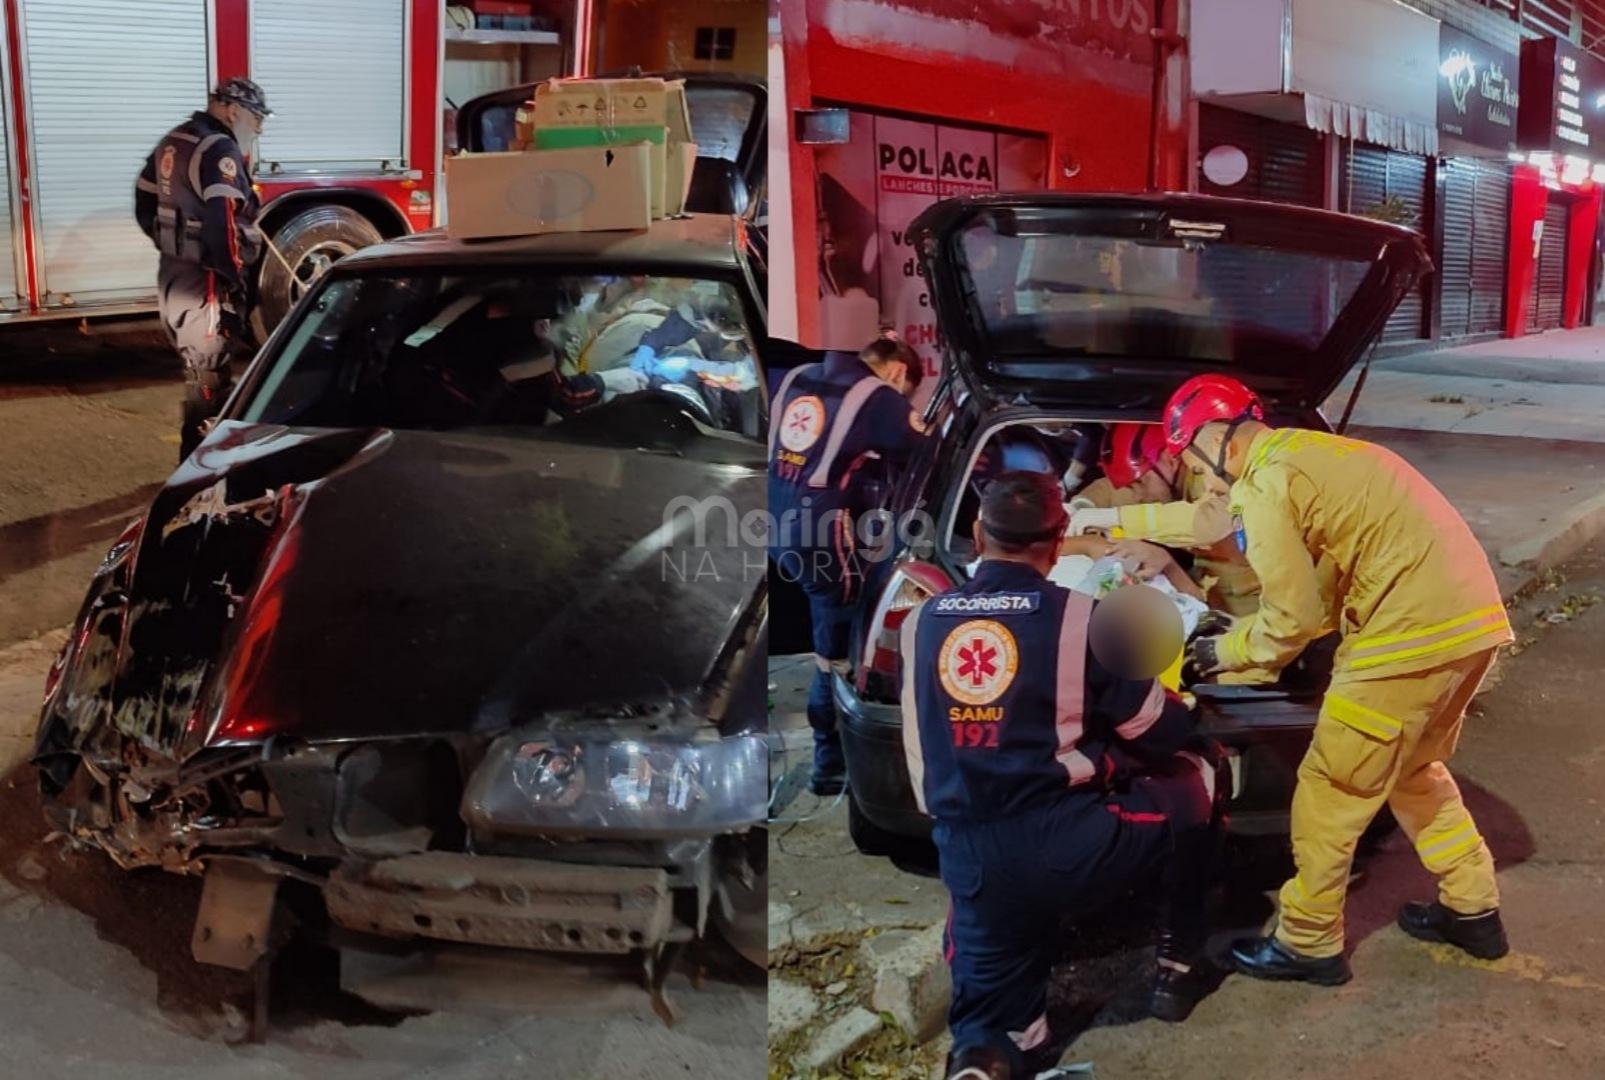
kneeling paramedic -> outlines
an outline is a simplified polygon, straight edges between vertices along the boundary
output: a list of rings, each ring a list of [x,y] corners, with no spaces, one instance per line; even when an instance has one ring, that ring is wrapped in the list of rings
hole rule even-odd
[[[1275,936],[1239,942],[1231,952],[1236,969],[1251,976],[1335,985],[1351,978],[1343,952],[1343,908],[1355,843],[1385,803],[1438,883],[1437,901],[1406,904],[1399,915],[1400,928],[1420,939],[1448,942],[1479,958],[1494,959],[1509,950],[1499,915],[1493,860],[1445,764],[1457,744],[1464,711],[1491,667],[1497,648],[1513,639],[1495,579],[1480,544],[1448,501],[1410,465],[1386,448],[1322,432],[1266,426],[1258,397],[1235,379],[1207,374],[1185,382],[1167,403],[1164,420],[1168,448],[1202,463],[1230,488],[1230,508],[1250,564],[1261,582],[1260,607],[1222,635],[1194,639],[1189,661],[1203,674],[1286,665],[1339,613],[1341,638],[1310,746],[1299,768],[1291,812],[1295,876],[1282,887]],[[1315,560],[1329,557],[1339,586],[1334,607],[1323,595]]]
[[[1206,891],[1220,833],[1216,768],[1194,752],[1194,723],[1188,707],[1152,679],[1117,676],[1091,649],[1095,601],[1047,581],[1069,522],[1055,479],[1045,474],[1012,471],[986,488],[974,537],[983,559],[971,581],[924,602],[902,625],[902,732],[916,799],[933,819],[943,881],[952,896],[946,948],[953,979],[951,1076],[1027,1077],[1051,1049],[1045,1006],[1055,932],[1060,917],[1091,912],[1161,875],[1168,901],[1151,1004],[1154,1016],[1184,1020],[1203,991]]]
[[[845,766],[830,682],[831,665],[847,661],[852,616],[859,596],[862,569],[851,518],[853,469],[871,455],[892,463],[902,463],[923,438],[923,425],[905,397],[920,360],[905,344],[882,337],[857,354],[831,352],[823,362],[794,368],[778,386],[770,416],[768,508],[776,526],[770,544],[771,572],[798,583],[809,599],[816,669],[806,708],[815,739],[811,790],[818,795],[838,794],[845,786]]]
[[[135,220],[161,253],[158,271],[158,302],[163,329],[185,364],[186,389],[180,429],[180,458],[185,459],[203,438],[203,425],[220,411],[231,387],[233,360],[245,358],[249,343],[246,328],[250,275],[263,247],[255,221],[259,207],[241,146],[249,146],[270,113],[261,89],[248,79],[234,77],[212,92],[207,111],[197,112],[166,135],[148,157],[135,185]]]

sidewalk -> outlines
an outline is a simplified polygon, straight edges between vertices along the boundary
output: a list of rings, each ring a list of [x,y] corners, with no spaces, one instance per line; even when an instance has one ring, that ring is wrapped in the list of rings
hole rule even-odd
[[[1425,351],[1374,361],[1352,417],[1353,425],[1545,439],[1605,442],[1605,327],[1591,327],[1466,346]],[[1334,422],[1341,416],[1358,373],[1345,380],[1327,401],[1327,414]]]
[[[1409,354],[1375,361],[1351,417],[1349,434],[1389,446],[1419,468],[1458,508],[1488,552],[1507,599],[1528,585],[1542,572],[1568,558],[1605,529],[1605,327],[1593,327]],[[1357,376],[1352,374],[1326,401],[1325,412],[1334,425],[1342,415]]]

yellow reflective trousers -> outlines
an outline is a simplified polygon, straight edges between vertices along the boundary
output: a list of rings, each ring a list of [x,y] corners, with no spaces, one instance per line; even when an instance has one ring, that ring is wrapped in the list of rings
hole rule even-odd
[[[1292,807],[1292,840],[1296,873],[1282,888],[1276,937],[1299,954],[1322,957],[1339,954],[1343,947],[1343,907],[1353,854],[1361,834],[1386,802],[1426,868],[1438,878],[1439,901],[1455,912],[1471,914],[1499,906],[1493,859],[1466,808],[1445,763],[1456,748],[1464,712],[1493,663],[1495,650],[1490,649],[1426,670],[1386,678],[1352,679],[1339,671],[1324,699],[1311,745],[1299,769]]]

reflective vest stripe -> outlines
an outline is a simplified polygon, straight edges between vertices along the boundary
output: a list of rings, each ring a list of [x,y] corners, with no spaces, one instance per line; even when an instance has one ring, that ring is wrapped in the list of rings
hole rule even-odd
[[[1090,597],[1072,592],[1066,596],[1063,618],[1059,635],[1056,669],[1055,721],[1058,738],[1057,760],[1065,768],[1070,787],[1097,778],[1097,769],[1093,762],[1077,748],[1084,731],[1085,685],[1085,670],[1087,647],[1087,632],[1092,602]]]
[[[1502,606],[1496,606],[1463,618],[1437,632],[1423,631],[1409,636],[1395,635],[1389,645],[1359,643],[1350,651],[1346,666],[1352,669],[1364,669],[1416,658],[1451,649],[1482,636],[1509,633],[1508,621]],[[1456,633],[1457,628],[1470,622],[1469,626]]]
[[[842,400],[840,409],[831,420],[830,431],[823,454],[808,481],[809,488],[826,488],[829,483],[829,473],[858,414],[871,395],[885,383],[876,376],[869,375],[863,377],[848,390]]]
[[[916,678],[916,630],[924,605],[923,601],[906,614],[899,633],[902,665],[902,684],[900,698],[902,721],[902,740],[911,783],[919,811],[928,813],[923,785],[925,771],[920,740],[919,721],[915,690]]]
[[[1502,605],[1492,605],[1478,611],[1436,624],[1403,633],[1383,636],[1355,638],[1355,649],[1370,649],[1382,646],[1416,641],[1443,632],[1456,629],[1469,623],[1503,611]]]
[[[208,186],[201,194],[202,201],[214,198],[223,198],[244,201],[246,195],[237,188],[231,185],[219,183]]]
[[[785,398],[796,378],[806,370],[817,368],[819,364],[809,364],[795,367],[785,375],[777,390],[774,400],[778,405],[777,413],[783,413],[786,402]],[[771,427],[769,435],[769,453],[772,458],[778,445],[779,432],[779,416],[772,414],[770,419]]]
[[[199,136],[182,130],[175,129],[169,133],[169,137],[179,139],[193,143],[199,143]]]
[[[1152,686],[1150,692],[1136,713],[1129,719],[1117,726],[1116,732],[1122,739],[1131,740],[1138,738],[1150,728],[1162,714],[1166,699],[1164,687],[1156,680]]]
[[[217,142],[227,138],[225,134],[214,132],[200,141],[191,155],[189,163],[189,177],[192,191],[198,195],[202,190],[202,180],[201,173],[202,159],[209,148]]]
[[[154,194],[158,194],[160,189],[153,181],[147,180],[141,175],[136,181],[136,190]]]

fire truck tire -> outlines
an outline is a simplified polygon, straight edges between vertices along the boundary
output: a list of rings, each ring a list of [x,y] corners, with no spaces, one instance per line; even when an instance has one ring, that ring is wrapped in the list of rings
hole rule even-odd
[[[283,263],[269,251],[264,251],[258,274],[258,299],[252,314],[252,327],[259,341],[264,339],[314,282],[338,259],[361,248],[380,242],[382,235],[372,222],[357,211],[345,206],[325,204],[306,208],[284,222],[272,235],[272,242],[285,259]],[[294,278],[284,263],[295,269]]]

